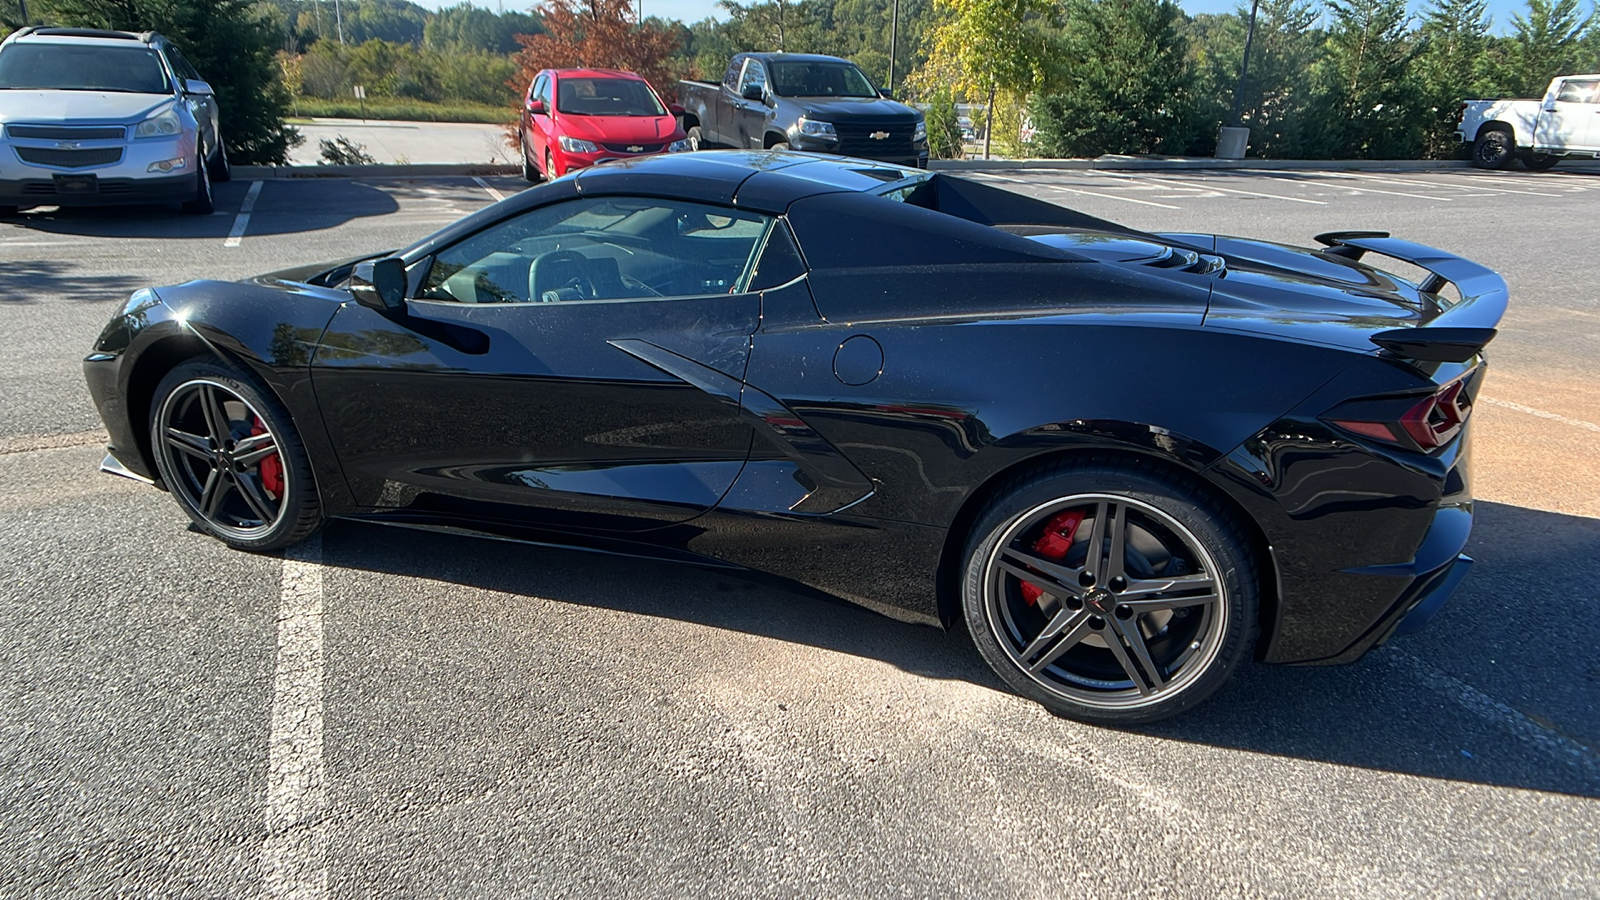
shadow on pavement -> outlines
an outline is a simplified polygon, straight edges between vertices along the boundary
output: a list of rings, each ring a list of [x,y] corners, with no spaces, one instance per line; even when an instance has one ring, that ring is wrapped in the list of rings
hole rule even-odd
[[[0,265],[0,305],[40,303],[45,297],[59,297],[78,302],[122,301],[141,284],[138,279],[125,275],[87,276],[66,273],[77,271],[77,267],[69,263],[41,261],[16,260]]]
[[[215,186],[216,212],[209,216],[186,215],[175,205],[78,208],[38,207],[8,220],[37,232],[113,238],[170,239],[224,239],[229,235],[251,184],[245,180]],[[265,180],[252,210],[247,233],[251,236],[299,233],[333,228],[360,218],[378,217],[396,212],[400,206],[394,197],[374,186],[341,179],[320,179],[312,181]]]
[[[1141,730],[1161,738],[1411,775],[1600,798],[1600,660],[1600,620],[1590,614],[1595,583],[1600,582],[1600,521],[1482,502],[1471,553],[1479,564],[1427,632],[1398,639],[1354,665],[1341,667],[1245,666],[1215,697],[1180,718]],[[908,625],[812,593],[772,590],[753,577],[638,560],[345,522],[332,525],[324,547],[326,565],[441,581],[501,592],[688,622],[884,661],[913,674],[1006,690],[978,657],[965,633]],[[686,587],[661,591],[663,583]]]

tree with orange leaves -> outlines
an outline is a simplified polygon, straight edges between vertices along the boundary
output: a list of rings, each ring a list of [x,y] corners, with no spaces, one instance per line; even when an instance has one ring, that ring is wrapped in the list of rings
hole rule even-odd
[[[675,96],[676,83],[669,58],[680,48],[680,35],[651,24],[639,24],[634,13],[633,0],[546,0],[537,7],[546,34],[516,36],[523,49],[513,57],[519,71],[511,84],[521,95],[541,69],[593,67],[632,71],[646,78],[666,100]]]

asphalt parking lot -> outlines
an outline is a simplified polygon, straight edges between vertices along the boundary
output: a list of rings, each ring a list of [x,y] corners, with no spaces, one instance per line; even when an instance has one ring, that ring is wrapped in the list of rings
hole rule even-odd
[[[1248,667],[1203,708],[1159,726],[1128,733],[1061,721],[1002,689],[965,639],[723,573],[340,522],[287,558],[236,553],[196,533],[166,495],[96,473],[102,439],[78,363],[117,304],[138,286],[253,273],[403,245],[524,185],[512,178],[239,181],[218,187],[218,214],[196,219],[165,210],[34,211],[0,221],[0,806],[0,895],[1060,897],[1574,897],[1600,894],[1600,436],[1599,170],[1560,167],[1550,172],[1002,172],[973,176],[1149,230],[1214,231],[1300,243],[1325,230],[1373,227],[1460,253],[1502,271],[1514,291],[1475,418],[1476,568],[1432,626],[1345,668]]]

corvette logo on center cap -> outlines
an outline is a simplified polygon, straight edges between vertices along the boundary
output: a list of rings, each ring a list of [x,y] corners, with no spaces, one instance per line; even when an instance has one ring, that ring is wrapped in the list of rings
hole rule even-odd
[[[875,131],[870,133],[869,137],[876,140],[883,140],[889,138],[889,133],[885,131]]]

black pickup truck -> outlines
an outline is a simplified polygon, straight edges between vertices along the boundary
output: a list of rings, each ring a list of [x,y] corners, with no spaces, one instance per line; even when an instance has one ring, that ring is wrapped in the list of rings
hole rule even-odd
[[[734,56],[721,83],[681,80],[678,94],[685,111],[681,121],[693,149],[720,147],[799,150],[843,155],[926,168],[928,155],[923,113],[885,97],[852,62],[830,56],[781,53],[743,53]]]

